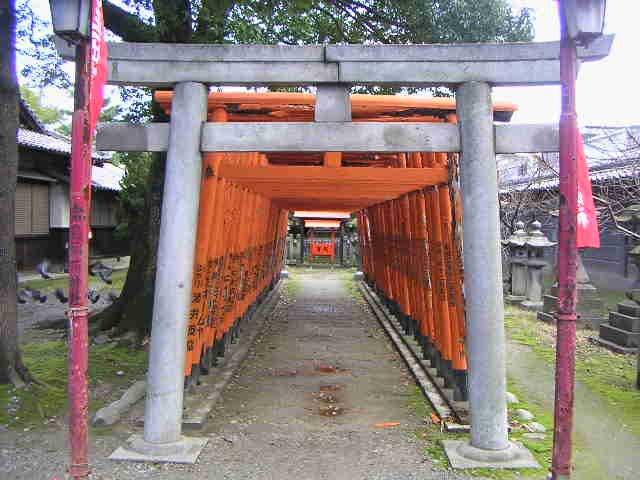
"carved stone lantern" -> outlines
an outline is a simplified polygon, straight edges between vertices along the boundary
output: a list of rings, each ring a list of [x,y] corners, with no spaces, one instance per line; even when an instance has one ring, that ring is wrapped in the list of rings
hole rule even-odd
[[[535,310],[540,310],[543,306],[543,270],[547,265],[544,256],[545,249],[556,244],[550,241],[541,230],[542,224],[538,221],[534,221],[530,226],[530,230],[526,240],[526,247],[528,252],[527,267],[527,278],[526,299],[521,305],[525,308]]]
[[[510,260],[509,258],[510,268],[510,292],[504,299],[510,303],[520,303],[526,299],[527,276],[527,264],[528,254],[526,244],[528,235],[526,231],[524,222],[518,221],[515,225],[516,229],[511,236],[501,242],[509,249]]]

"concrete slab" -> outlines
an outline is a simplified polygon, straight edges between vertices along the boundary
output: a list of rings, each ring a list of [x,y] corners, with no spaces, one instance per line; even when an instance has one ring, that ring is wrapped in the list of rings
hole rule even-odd
[[[539,464],[531,453],[521,443],[515,442],[510,442],[509,447],[505,450],[495,451],[478,449],[470,445],[468,441],[454,440],[443,440],[442,443],[448,458],[453,468],[459,469],[480,468],[510,469],[531,468],[540,468]]]
[[[151,462],[190,464],[195,464],[202,450],[208,442],[208,438],[189,437],[183,436],[179,442],[168,444],[153,444],[144,441],[142,435],[134,434],[127,441],[127,447],[120,447],[109,456],[110,460],[125,461]]]

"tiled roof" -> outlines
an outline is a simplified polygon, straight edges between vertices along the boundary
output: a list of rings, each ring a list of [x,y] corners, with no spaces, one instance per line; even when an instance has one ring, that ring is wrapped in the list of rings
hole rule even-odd
[[[98,166],[94,165],[92,168],[92,186],[97,189],[102,190],[117,191],[121,190],[120,182],[125,174],[125,169],[110,163],[103,163],[102,166]]]
[[[71,151],[71,144],[69,140],[61,135],[51,132],[46,134],[22,128],[19,128],[17,137],[18,145],[34,149],[62,154],[70,155]],[[94,152],[93,159],[103,161],[110,158],[99,152]]]

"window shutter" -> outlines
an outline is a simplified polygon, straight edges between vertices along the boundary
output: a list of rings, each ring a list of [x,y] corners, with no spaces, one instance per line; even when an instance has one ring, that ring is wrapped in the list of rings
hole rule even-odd
[[[37,234],[49,234],[49,186],[41,184],[32,184],[32,233]]]
[[[23,235],[31,233],[31,196],[30,185],[21,183],[18,183],[16,188],[15,201],[15,235]]]

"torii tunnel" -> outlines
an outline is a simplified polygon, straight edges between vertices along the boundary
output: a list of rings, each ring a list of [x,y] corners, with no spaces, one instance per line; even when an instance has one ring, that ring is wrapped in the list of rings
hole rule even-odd
[[[461,240],[459,231],[461,204],[455,182],[458,154],[431,152],[360,153],[356,152],[205,153],[200,194],[196,252],[187,338],[186,376],[191,376],[196,368],[208,371],[227,335],[231,335],[236,324],[278,276],[282,265],[289,210],[351,211],[357,216],[363,268],[366,280],[392,305],[408,332],[415,333],[422,343],[426,355],[434,360],[457,400],[467,400],[467,362],[465,348],[465,317],[462,284]],[[300,93],[218,93],[209,94],[207,116],[211,122],[310,122],[314,120],[315,95]],[[454,99],[399,96],[353,95],[350,101],[353,122],[457,122]],[[494,120],[508,121],[516,106],[498,102],[494,107]],[[155,99],[170,114],[172,92],[156,92]]]

